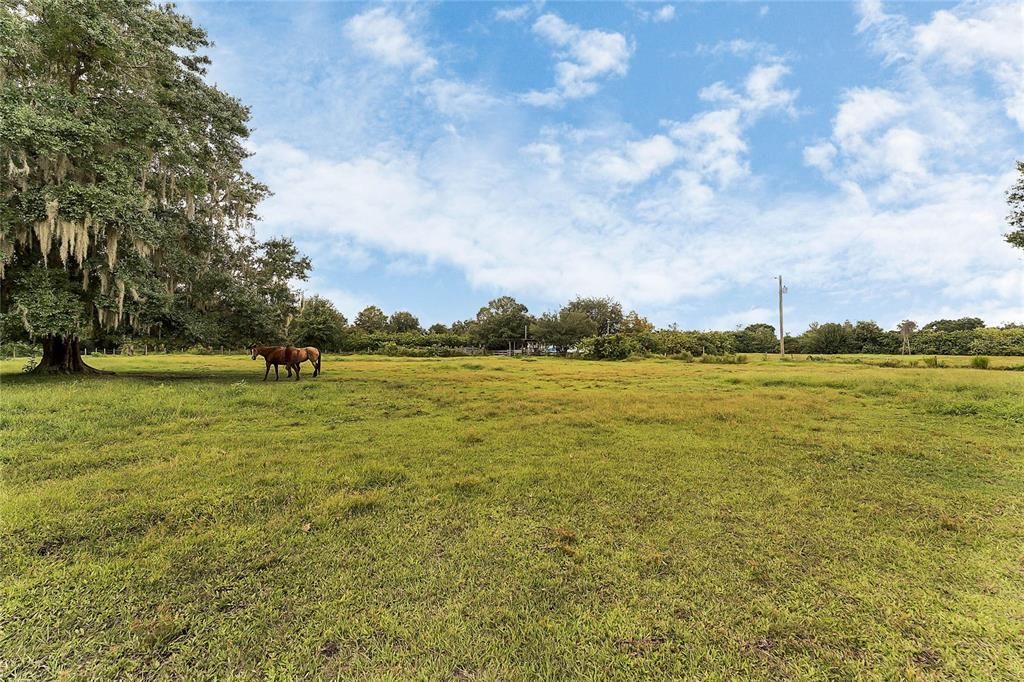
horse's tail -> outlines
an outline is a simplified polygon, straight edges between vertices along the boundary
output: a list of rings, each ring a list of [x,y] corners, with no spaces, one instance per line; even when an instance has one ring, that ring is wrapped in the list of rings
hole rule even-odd
[[[322,351],[319,349],[317,349],[316,366],[316,372],[318,375],[321,373],[321,369]]]

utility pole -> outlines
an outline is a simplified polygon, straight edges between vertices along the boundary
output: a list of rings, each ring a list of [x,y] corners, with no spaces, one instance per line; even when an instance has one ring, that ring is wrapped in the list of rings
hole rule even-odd
[[[783,296],[787,290],[783,283],[783,279],[781,275],[776,278],[778,282],[779,320],[780,357],[785,357],[784,324],[783,320],[784,316],[783,307]]]

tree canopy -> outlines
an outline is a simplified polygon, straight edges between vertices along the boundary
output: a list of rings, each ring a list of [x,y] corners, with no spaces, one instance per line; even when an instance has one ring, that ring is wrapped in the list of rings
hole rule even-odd
[[[368,306],[358,313],[354,321],[354,326],[360,330],[366,332],[371,333],[384,331],[387,327],[388,319],[387,315],[378,306],[373,305]]]
[[[563,310],[582,313],[595,323],[597,334],[611,334],[619,332],[624,319],[623,309],[620,303],[608,297],[578,297],[563,306]]]
[[[546,313],[535,320],[531,332],[531,336],[553,346],[563,352],[574,346],[583,338],[596,335],[597,331],[597,324],[582,311],[563,309],[556,313]]]
[[[492,300],[478,311],[476,318],[476,324],[471,327],[472,332],[479,341],[490,347],[501,347],[511,339],[522,339],[530,322],[527,307],[509,296],[503,296]]]
[[[421,331],[419,320],[412,313],[405,311],[397,311],[391,315],[386,326],[388,331],[397,333]]]
[[[299,347],[314,346],[322,350],[334,350],[340,346],[347,323],[345,318],[330,301],[319,296],[314,296],[304,302],[296,317],[292,326],[292,344]]]
[[[737,350],[741,352],[762,353],[774,353],[779,351],[779,343],[774,326],[764,323],[754,323],[737,332]]]
[[[1024,249],[1024,161],[1017,161],[1017,168],[1018,174],[1016,182],[1007,192],[1007,200],[1011,211],[1007,216],[1007,221],[1011,229],[1005,236],[1007,242],[1018,248]]]
[[[168,6],[155,6],[144,0],[8,0],[0,16],[0,307],[8,331],[14,325],[44,342],[43,369],[85,371],[77,352],[78,339],[89,330],[177,335],[212,342],[281,332],[289,303],[288,279],[304,277],[309,265],[285,239],[261,245],[251,235],[255,208],[268,190],[243,169],[248,110],[237,100],[204,82],[206,33]]]
[[[943,331],[947,332],[954,331],[964,331],[982,328],[986,325],[981,318],[975,317],[965,317],[957,319],[942,319],[933,321],[926,324],[920,329],[923,331]]]

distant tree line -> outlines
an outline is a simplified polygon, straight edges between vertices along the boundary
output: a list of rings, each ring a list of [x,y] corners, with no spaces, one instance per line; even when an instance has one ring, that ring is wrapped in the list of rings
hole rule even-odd
[[[392,351],[396,354],[450,354],[458,349],[501,350],[513,346],[520,347],[526,342],[541,344],[555,352],[566,353],[586,338],[619,334],[651,333],[655,326],[634,312],[624,313],[621,304],[609,298],[576,298],[557,311],[532,316],[525,305],[507,295],[490,300],[472,319],[456,321],[448,325],[438,323],[424,329],[414,315],[406,311],[398,311],[389,315],[377,306],[370,306],[359,312],[351,324],[326,298],[314,297],[305,302],[295,317],[290,336],[296,344],[312,345],[343,352],[381,352]]]
[[[762,322],[731,331],[685,331],[674,327],[660,330],[633,310],[625,314],[620,303],[608,298],[576,298],[555,311],[534,316],[517,300],[506,296],[492,300],[471,319],[422,328],[418,319],[406,310],[387,314],[375,305],[360,311],[351,324],[328,300],[317,296],[306,300],[291,326],[291,341],[297,345],[314,345],[335,352],[363,352],[399,355],[452,355],[469,348],[503,350],[511,344],[518,348],[525,343],[548,352],[578,354],[605,359],[620,359],[640,354],[668,355],[724,355],[738,353],[779,353],[779,343],[774,326]],[[1012,325],[1000,328],[987,328],[979,317],[931,321],[910,335],[910,351],[915,354],[940,355],[1024,355],[1024,327]],[[903,340],[900,330],[884,330],[872,320],[840,323],[812,323],[802,335],[785,337],[787,352],[821,354],[899,354]]]

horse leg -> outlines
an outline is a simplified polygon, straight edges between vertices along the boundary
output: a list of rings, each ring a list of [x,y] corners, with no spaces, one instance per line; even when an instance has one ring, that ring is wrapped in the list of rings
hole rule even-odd
[[[278,363],[274,363],[275,375],[275,380],[279,381],[279,367]]]
[[[271,365],[270,360],[266,361],[266,369],[265,374],[264,381],[266,381],[269,374],[269,370]]]
[[[300,369],[301,363],[295,363],[294,367],[295,373],[295,380],[299,382],[300,376]]]

